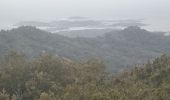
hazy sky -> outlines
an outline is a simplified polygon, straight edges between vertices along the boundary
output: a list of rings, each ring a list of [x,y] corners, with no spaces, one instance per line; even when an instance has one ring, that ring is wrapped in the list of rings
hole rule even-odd
[[[170,23],[170,0],[0,0],[0,22],[3,23],[8,23],[21,21],[28,20],[52,20],[63,17],[76,16],[84,16],[96,18],[114,18],[118,19],[121,18],[126,19],[141,18],[146,19],[157,20],[163,23],[163,22]]]

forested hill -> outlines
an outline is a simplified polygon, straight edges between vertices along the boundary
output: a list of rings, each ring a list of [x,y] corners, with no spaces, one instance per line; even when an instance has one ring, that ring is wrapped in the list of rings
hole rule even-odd
[[[170,100],[170,57],[165,55],[164,55],[146,64],[136,66],[135,68],[125,71],[114,76],[108,73],[107,72],[104,65],[98,60],[93,59],[86,61],[76,62],[71,60],[59,58],[55,56],[44,54],[37,58],[30,61],[23,56],[18,54],[14,52],[9,53],[11,54],[6,55],[4,59],[0,62],[0,100]]]
[[[138,27],[129,27],[123,30],[117,31],[112,31],[102,36],[94,38],[69,38],[61,35],[55,34],[51,34],[51,33],[40,30],[34,27],[28,26],[23,26],[18,28],[6,31],[2,30],[0,33],[0,53],[2,57],[5,53],[6,55],[8,51],[16,51],[20,53],[22,53],[29,57],[34,57],[39,55],[40,54],[45,52],[50,53],[54,55],[66,57],[66,58],[79,60],[80,59],[97,58],[103,60],[108,67],[115,71],[119,70],[124,67],[132,65],[136,63],[142,63],[148,60],[148,59],[156,57],[161,55],[161,54],[170,52],[170,47],[169,45],[170,41],[170,37],[159,34],[155,32],[150,32],[142,29]]]

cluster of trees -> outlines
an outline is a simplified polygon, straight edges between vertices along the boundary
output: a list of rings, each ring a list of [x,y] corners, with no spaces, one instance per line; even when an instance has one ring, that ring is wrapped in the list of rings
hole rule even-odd
[[[85,61],[78,61],[80,62],[70,60],[70,59],[58,57],[47,54],[43,54],[37,58],[31,59],[27,59],[22,55],[20,55],[14,52],[11,52],[2,59],[0,65],[0,100],[170,100],[170,57],[163,55],[162,57],[158,58],[153,61],[143,65],[138,65],[131,70],[125,71],[119,74],[113,75],[107,73],[105,67],[101,61],[94,59],[89,60]]]

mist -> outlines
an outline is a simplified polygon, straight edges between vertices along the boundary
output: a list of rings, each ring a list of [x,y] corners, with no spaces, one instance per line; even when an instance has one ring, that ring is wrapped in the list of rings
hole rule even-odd
[[[0,0],[0,100],[170,100],[170,13],[170,0]]]
[[[168,0],[106,0],[54,0],[1,0],[0,3],[0,18],[1,26],[6,25],[13,24],[22,21],[50,21],[62,18],[64,17],[79,16],[101,19],[144,19],[145,24],[151,24],[151,26],[146,27],[151,30],[158,30],[169,31],[170,21],[168,18],[170,17],[169,13],[170,7],[169,8],[170,1]]]

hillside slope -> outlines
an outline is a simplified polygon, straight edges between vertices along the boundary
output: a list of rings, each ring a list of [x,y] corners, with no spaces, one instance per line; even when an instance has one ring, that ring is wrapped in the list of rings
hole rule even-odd
[[[70,38],[63,36],[55,34],[53,34],[37,29],[34,27],[27,26],[23,26],[18,28],[7,31],[1,31],[0,34],[0,54],[3,55],[9,51],[16,51],[22,53],[27,55],[25,56],[33,57],[37,56],[40,54],[45,52],[55,54],[53,55],[63,56],[67,58],[78,60],[78,59],[97,58],[103,60],[111,69],[116,71],[124,67],[129,66],[136,63],[142,63],[148,60],[161,55],[161,54],[170,52],[170,47],[169,45],[170,41],[170,37],[157,34],[141,29],[137,27],[129,27],[123,30],[109,32],[102,36],[94,38]],[[114,65],[116,66],[111,66]]]

